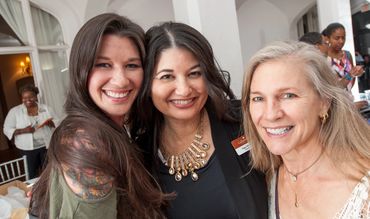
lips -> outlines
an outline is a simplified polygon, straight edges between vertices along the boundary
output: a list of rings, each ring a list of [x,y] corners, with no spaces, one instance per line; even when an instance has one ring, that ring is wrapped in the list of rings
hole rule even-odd
[[[286,126],[288,127],[272,128],[265,128],[266,132],[271,135],[277,135],[275,136],[283,135],[290,131],[293,127],[294,126]]]
[[[169,101],[177,107],[182,108],[186,108],[192,106],[194,102],[195,98],[190,98],[186,99],[177,99],[171,100]]]
[[[129,95],[130,91],[118,92],[116,91],[106,90],[104,91],[105,95],[106,95],[111,98],[119,99],[121,98],[125,98]]]

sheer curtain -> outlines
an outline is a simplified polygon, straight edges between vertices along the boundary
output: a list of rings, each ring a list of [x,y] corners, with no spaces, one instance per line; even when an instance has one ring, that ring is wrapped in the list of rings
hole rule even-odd
[[[44,88],[43,93],[46,104],[52,107],[60,117],[64,116],[64,110],[63,106],[65,99],[68,83],[69,75],[68,75],[66,54],[64,50],[58,49],[58,46],[64,45],[62,31],[59,23],[53,16],[42,10],[31,5],[31,14],[35,32],[36,41],[39,48],[39,55]],[[40,49],[40,46],[49,46],[48,49]]]
[[[21,2],[13,0],[0,0],[0,14],[18,37],[25,45],[28,45],[27,34],[21,4]]]
[[[51,106],[59,117],[60,119],[65,115],[63,107],[68,86],[69,78],[67,69],[66,56],[64,51],[40,51],[39,54],[40,61],[42,72],[42,77],[44,82],[43,93],[45,100],[47,105]]]

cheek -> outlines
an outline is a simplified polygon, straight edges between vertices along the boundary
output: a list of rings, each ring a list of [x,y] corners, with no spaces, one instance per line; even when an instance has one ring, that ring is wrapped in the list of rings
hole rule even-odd
[[[136,88],[140,88],[142,84],[143,80],[143,71],[141,71],[137,73],[133,76],[132,80],[134,83]]]
[[[252,121],[256,127],[258,123],[258,122],[261,118],[263,114],[262,111],[261,107],[259,107],[255,104],[251,104],[249,107],[249,109]]]
[[[154,82],[152,84],[151,92],[150,96],[152,97],[152,100],[155,106],[159,100],[163,98],[164,94],[165,92],[166,94],[166,90],[165,87],[163,87],[158,84]]]

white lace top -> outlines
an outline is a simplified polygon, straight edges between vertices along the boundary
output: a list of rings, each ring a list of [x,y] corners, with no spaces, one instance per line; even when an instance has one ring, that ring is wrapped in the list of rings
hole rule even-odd
[[[370,219],[370,200],[369,196],[370,184],[370,170],[367,175],[365,175],[355,187],[352,192],[349,198],[343,208],[337,213],[333,219]],[[276,201],[276,179],[277,173],[272,177],[271,181],[269,193],[269,219],[283,218],[276,215],[276,205],[275,207]]]

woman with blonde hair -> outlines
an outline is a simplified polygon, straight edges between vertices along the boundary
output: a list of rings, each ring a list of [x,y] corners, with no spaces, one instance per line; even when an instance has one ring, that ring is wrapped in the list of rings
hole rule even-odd
[[[248,138],[252,146],[251,151],[253,166],[266,173],[270,183],[269,200],[269,218],[370,218],[369,192],[370,170],[370,128],[354,107],[345,90],[340,87],[326,60],[315,47],[301,42],[278,42],[262,49],[251,58],[244,80],[242,99],[244,126]]]

